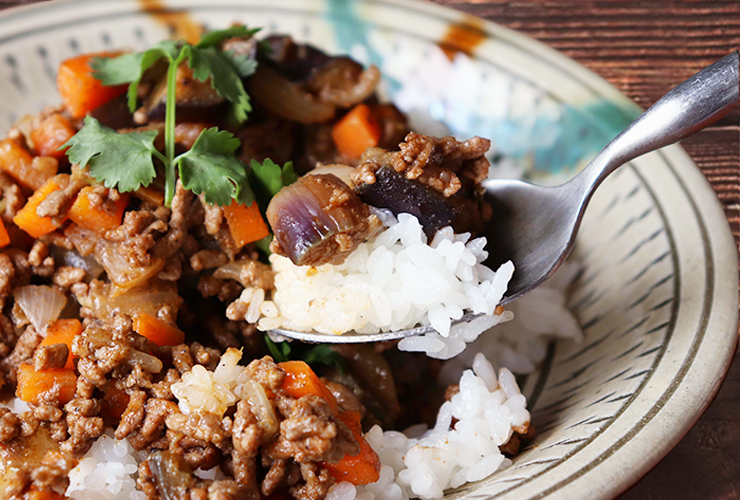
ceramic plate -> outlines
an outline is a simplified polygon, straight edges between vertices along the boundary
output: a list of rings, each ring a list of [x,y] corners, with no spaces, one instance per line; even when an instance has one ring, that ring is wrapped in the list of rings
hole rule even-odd
[[[572,289],[571,305],[586,335],[583,343],[553,343],[540,370],[523,382],[538,433],[536,441],[515,459],[513,466],[486,480],[449,492],[448,498],[610,498],[627,488],[659,461],[699,417],[719,387],[736,345],[738,301],[737,251],[720,204],[704,176],[680,147],[671,147],[644,157],[621,169],[599,189],[583,225],[575,255],[584,267]],[[528,38],[479,19],[427,3],[393,0],[356,2],[305,0],[180,0],[153,2],[80,0],[5,11],[0,20],[0,130],[5,130],[19,117],[60,101],[53,80],[58,62],[79,52],[119,48],[142,48],[165,37],[197,35],[197,24],[220,28],[236,21],[263,27],[266,33],[283,32],[334,53],[348,53],[364,63],[375,63],[383,70],[383,95],[399,103],[417,121],[436,119],[457,136],[488,136],[506,159],[493,173],[504,175],[510,162],[526,166],[528,177],[551,183],[570,176],[637,115],[640,110],[609,84],[569,59]]]

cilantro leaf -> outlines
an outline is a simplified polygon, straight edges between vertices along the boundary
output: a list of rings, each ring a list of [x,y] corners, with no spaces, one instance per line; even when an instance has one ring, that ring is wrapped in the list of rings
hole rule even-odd
[[[256,181],[271,197],[277,194],[284,186],[288,185],[298,179],[294,172],[292,162],[287,162],[282,169],[268,157],[262,164],[253,159],[250,164]]]
[[[246,78],[254,74],[257,68],[258,64],[257,60],[253,58],[248,54],[237,54],[232,51],[225,51],[224,54],[230,61],[239,75],[242,79]]]
[[[137,103],[137,96],[138,86],[145,72],[160,59],[165,56],[170,62],[178,57],[180,50],[176,42],[167,40],[158,43],[151,48],[143,52],[126,54],[113,58],[94,58],[91,62],[94,77],[99,80],[105,85],[112,86],[130,83],[127,95],[129,108],[131,112],[135,111]]]
[[[225,39],[237,37],[244,38],[249,38],[258,32],[262,28],[248,28],[243,25],[237,25],[225,29],[212,31],[204,35],[196,45],[199,48],[209,48],[216,45]]]
[[[197,194],[204,193],[207,203],[224,206],[231,203],[232,198],[241,204],[248,206],[253,202],[254,196],[247,179],[245,165],[235,157],[234,152],[240,145],[240,141],[229,132],[219,130],[215,127],[204,130],[198,137],[190,150],[175,158],[174,162],[179,165],[180,176],[184,187]]]
[[[83,128],[59,149],[69,147],[67,154],[71,163],[76,163],[83,167],[88,166],[91,174],[94,178],[103,182],[106,187],[111,188],[115,187],[121,192],[133,191],[152,182],[156,175],[152,156],[162,156],[156,150],[153,144],[157,135],[157,131],[137,132],[123,134],[102,125],[94,118],[86,116]]]
[[[259,250],[261,250],[268,258],[272,253],[269,248],[269,247],[274,237],[272,234],[268,234],[267,236],[255,242],[255,244]]]
[[[319,345],[309,349],[308,351],[303,354],[302,358],[307,364],[311,365],[322,364],[330,366],[335,366],[343,373],[347,371],[347,365],[345,360],[328,345]]]
[[[291,347],[287,341],[276,343],[270,338],[268,334],[265,334],[264,337],[267,347],[273,358],[275,362],[281,362],[288,361],[290,358]]]
[[[246,120],[248,112],[252,109],[249,99],[237,70],[229,58],[223,52],[213,48],[204,48],[192,47],[189,57],[189,64],[195,78],[203,82],[211,78],[211,84],[218,94],[231,101],[234,105],[235,118],[240,122]]]

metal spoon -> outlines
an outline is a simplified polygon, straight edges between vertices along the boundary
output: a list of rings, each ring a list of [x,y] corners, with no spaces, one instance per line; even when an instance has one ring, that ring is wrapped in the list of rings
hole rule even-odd
[[[680,84],[662,97],[613,140],[575,177],[563,185],[555,187],[542,187],[518,181],[502,180],[489,180],[484,183],[487,201],[493,205],[494,217],[487,225],[485,233],[489,241],[496,241],[495,247],[488,248],[490,255],[487,264],[495,270],[501,263],[512,260],[516,271],[500,304],[505,305],[532,290],[552,275],[571,252],[585,210],[595,190],[607,176],[629,161],[646,153],[674,143],[699,131],[728,113],[740,100],[739,53],[735,51]],[[386,341],[431,332],[430,325],[405,330],[375,334],[361,334],[350,332],[340,335],[331,335],[275,329],[271,333],[308,342],[327,343],[354,343]],[[479,315],[467,314],[452,324],[470,321]]]

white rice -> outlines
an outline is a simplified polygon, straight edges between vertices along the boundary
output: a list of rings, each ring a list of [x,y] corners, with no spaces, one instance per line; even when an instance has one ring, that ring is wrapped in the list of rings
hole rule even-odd
[[[511,464],[498,448],[508,441],[514,431],[525,432],[530,420],[525,398],[519,391],[513,376],[508,370],[502,369],[497,378],[491,365],[482,354],[477,354],[472,370],[466,370],[460,380],[460,392],[440,408],[435,426],[416,439],[395,431],[384,431],[376,425],[365,436],[369,443],[378,454],[382,464],[379,482],[357,487],[345,482],[333,485],[326,500],[405,500],[410,498],[441,499],[445,489],[458,487],[468,482],[480,480]],[[458,420],[452,425],[453,418]]]
[[[277,255],[269,257],[273,268],[277,272],[272,300],[266,302],[263,295],[255,297],[250,291],[240,298],[256,314],[264,314],[257,325],[263,330],[282,328],[300,331],[314,331],[326,334],[339,334],[353,330],[359,333],[372,333],[410,328],[420,324],[432,326],[435,331],[423,336],[405,339],[398,345],[401,350],[424,352],[433,357],[447,359],[458,354],[483,331],[504,320],[510,319],[510,315],[494,314],[513,272],[513,266],[510,262],[503,264],[495,273],[481,263],[487,258],[485,238],[470,239],[470,233],[455,234],[450,227],[439,230],[429,244],[418,219],[408,214],[399,214],[398,220],[385,210],[382,217],[387,229],[375,238],[360,245],[342,265],[296,266],[288,259]],[[465,325],[452,326],[452,321],[461,318],[466,311],[488,315],[478,321]]]
[[[122,440],[115,439],[110,429],[106,434],[96,440],[88,452],[74,469],[69,474],[70,484],[65,493],[67,497],[77,500],[144,500],[145,496],[143,492],[136,490],[136,480],[139,462],[137,453],[126,439]]]
[[[465,369],[470,368],[477,353],[483,353],[494,366],[505,367],[517,374],[525,374],[533,372],[546,356],[548,343],[553,340],[572,340],[578,342],[582,339],[583,335],[575,317],[567,307],[567,289],[580,267],[577,263],[565,262],[553,277],[525,296],[507,305],[507,313],[512,314],[514,318],[484,333],[463,352],[445,363],[440,374],[440,382],[444,384],[456,383]]]

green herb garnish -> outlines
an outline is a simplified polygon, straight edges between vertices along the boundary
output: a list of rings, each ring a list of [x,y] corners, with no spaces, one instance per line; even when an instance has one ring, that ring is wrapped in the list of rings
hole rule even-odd
[[[247,176],[248,167],[236,158],[234,152],[239,146],[239,142],[231,133],[213,128],[204,130],[188,152],[175,158],[175,97],[177,68],[185,61],[192,70],[194,78],[204,82],[209,80],[215,90],[232,104],[232,113],[239,122],[245,121],[251,106],[241,79],[250,75],[256,70],[257,62],[249,57],[219,50],[216,45],[226,38],[251,36],[259,30],[236,26],[223,30],[210,32],[194,45],[183,42],[164,41],[143,52],[123,55],[115,58],[96,58],[91,63],[95,75],[104,85],[118,85],[129,83],[128,96],[128,107],[132,112],[136,109],[138,85],[147,70],[163,58],[168,63],[165,120],[165,154],[161,154],[152,145],[157,132],[144,132],[121,134],[102,125],[92,117],[85,118],[85,126],[62,147],[70,147],[68,154],[71,162],[90,166],[91,175],[104,183],[106,187],[115,187],[122,192],[131,191],[150,184],[156,175],[152,157],[158,158],[165,165],[165,205],[170,206],[175,190],[176,167],[178,168],[184,187],[198,194],[204,193],[207,202],[226,206],[234,199],[241,204],[250,205],[254,198]]]
[[[320,345],[308,347],[304,344],[298,344],[294,351],[288,341],[276,343],[270,339],[269,335],[265,333],[264,337],[267,347],[275,362],[281,362],[291,360],[302,360],[313,367],[318,364],[330,366],[334,366],[342,373],[347,372],[347,364],[345,360],[328,345]]]
[[[265,342],[275,362],[282,362],[290,360],[290,357],[289,357],[291,349],[289,343],[286,341],[276,343],[270,338],[268,334],[264,335]]]

